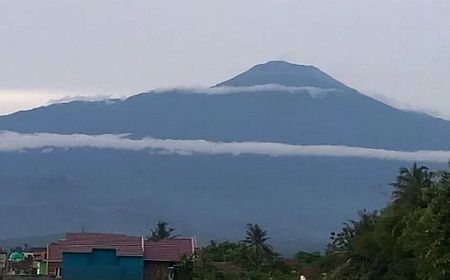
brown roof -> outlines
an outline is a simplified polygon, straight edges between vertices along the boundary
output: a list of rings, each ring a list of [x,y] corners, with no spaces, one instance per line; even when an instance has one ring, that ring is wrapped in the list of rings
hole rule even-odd
[[[54,262],[62,262],[62,257],[64,252],[84,253],[90,253],[94,249],[112,249],[116,250],[118,256],[143,256],[144,260],[149,261],[167,261],[174,262],[179,261],[180,257],[184,255],[192,255],[194,252],[194,240],[190,238],[169,239],[158,241],[152,241],[148,240],[144,241],[142,237],[130,236],[123,234],[86,233],[67,233],[65,238],[49,245],[48,248],[48,260]]]
[[[64,239],[52,244],[48,245],[48,261],[62,261],[63,252],[90,253],[94,249],[112,249],[116,250],[118,256],[143,256],[142,237],[129,236],[122,234],[85,233],[67,233]]]
[[[156,241],[146,240],[144,243],[144,260],[149,261],[166,261],[175,262],[180,260],[183,255],[192,255],[194,252],[194,239],[166,239],[164,240]]]

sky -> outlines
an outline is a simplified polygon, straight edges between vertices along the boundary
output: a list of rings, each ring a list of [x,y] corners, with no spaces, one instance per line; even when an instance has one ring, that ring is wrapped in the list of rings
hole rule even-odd
[[[419,110],[450,119],[450,1],[408,0],[387,1],[351,0],[172,0],[0,0],[0,115],[45,104],[60,99],[77,96],[97,98],[104,96],[122,97],[156,88],[209,86],[227,79],[257,64],[272,60],[286,60],[294,63],[314,65],[339,80],[365,93],[401,108]]]

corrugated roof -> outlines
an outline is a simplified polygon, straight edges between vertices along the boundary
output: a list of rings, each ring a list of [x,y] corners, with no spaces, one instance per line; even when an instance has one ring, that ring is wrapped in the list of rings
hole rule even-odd
[[[193,239],[167,239],[163,240],[157,241],[146,240],[144,243],[144,260],[151,261],[166,261],[175,262],[180,260],[183,255],[192,255],[194,252],[194,243]]]
[[[87,233],[67,233],[64,239],[58,241],[48,246],[48,261],[58,262],[62,261],[63,252],[84,253],[90,253],[94,249],[115,249],[118,256],[141,256],[148,261],[167,261],[174,262],[179,261],[181,256],[186,255],[192,255],[194,252],[194,240],[190,238],[168,239],[167,240],[155,241],[148,240],[144,241],[142,237],[130,236],[123,234]]]
[[[118,256],[143,256],[142,237],[129,236],[122,234],[85,233],[67,233],[64,240],[61,240],[48,246],[48,261],[62,261],[63,252],[91,253],[93,249],[115,249]]]

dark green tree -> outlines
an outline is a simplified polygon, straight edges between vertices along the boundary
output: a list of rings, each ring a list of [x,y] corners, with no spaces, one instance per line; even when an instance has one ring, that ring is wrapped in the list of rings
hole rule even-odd
[[[243,242],[247,247],[252,254],[250,255],[250,259],[255,267],[256,271],[261,271],[265,263],[269,262],[274,255],[271,245],[267,243],[269,238],[266,231],[261,228],[258,224],[247,224],[246,236]]]
[[[170,228],[168,227],[168,223],[163,221],[159,221],[157,225],[154,229],[151,230],[151,235],[147,237],[148,240],[159,241],[159,240],[168,239],[172,239],[177,237],[179,236],[172,233],[176,230],[174,228]]]
[[[394,185],[393,201],[379,213],[359,212],[359,220],[346,222],[339,234],[332,234],[332,239],[322,269],[328,279],[405,280],[417,280],[421,279],[434,280],[450,279],[450,176],[448,172],[430,172],[427,167],[414,165],[411,169],[402,168]]]
[[[192,280],[194,276],[194,271],[195,267],[194,256],[187,255],[183,255],[177,265],[177,279],[182,280]]]
[[[392,184],[395,189],[393,193],[394,200],[394,204],[398,206],[411,207],[417,207],[424,208],[431,199],[432,189],[433,184],[432,179],[433,173],[429,172],[428,168],[424,166],[417,166],[416,162],[411,169],[401,168],[398,176],[396,182]]]

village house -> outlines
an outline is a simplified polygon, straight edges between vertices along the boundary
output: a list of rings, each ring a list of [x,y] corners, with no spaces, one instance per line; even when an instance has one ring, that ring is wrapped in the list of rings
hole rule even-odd
[[[190,256],[194,254],[195,245],[193,238],[183,239],[172,239],[157,241],[146,240],[142,237],[130,236],[122,234],[80,233],[67,233],[64,239],[49,245],[47,251],[47,275],[57,278],[61,277],[65,280],[167,280],[176,279],[175,266],[182,256],[186,255]]]
[[[47,248],[45,247],[33,247],[35,248],[28,249],[24,254],[27,258],[27,256],[31,256],[33,261],[32,265],[36,275],[45,275],[47,272]]]
[[[46,257],[47,249],[46,247],[40,248],[28,248],[24,250],[20,247],[15,248],[17,249],[12,249],[9,253],[0,249],[0,275],[20,275],[24,276],[29,275],[29,276],[38,275],[46,275]]]
[[[185,239],[178,238],[176,239],[167,239],[158,241],[144,240],[144,280],[159,280],[176,279],[176,266],[182,256],[190,256],[194,255],[195,245],[193,238]]]
[[[0,276],[6,273],[7,259],[8,255],[9,254],[5,251],[0,247]]]

